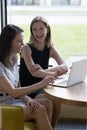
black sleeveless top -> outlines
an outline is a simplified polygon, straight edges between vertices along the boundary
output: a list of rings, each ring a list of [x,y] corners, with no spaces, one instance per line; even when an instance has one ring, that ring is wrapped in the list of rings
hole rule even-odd
[[[50,52],[50,48],[49,48],[45,46],[44,50],[40,51],[38,50],[30,44],[27,45],[30,46],[32,53],[32,58],[35,64],[39,64],[43,69],[47,69],[48,67]],[[23,58],[21,58],[20,61],[20,67],[19,71],[20,81],[22,87],[27,86],[40,82],[42,79],[43,78],[39,78],[33,77],[29,71],[26,66]],[[42,91],[40,90],[35,92],[34,93],[29,95],[30,96],[33,98],[39,93]]]

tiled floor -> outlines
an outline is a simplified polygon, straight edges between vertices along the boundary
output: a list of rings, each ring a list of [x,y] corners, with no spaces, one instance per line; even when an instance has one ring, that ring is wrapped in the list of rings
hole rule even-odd
[[[70,119],[66,120],[65,119],[63,120],[64,119],[60,120],[55,128],[55,130],[87,130],[87,122],[86,124],[87,121],[85,120],[68,120]]]

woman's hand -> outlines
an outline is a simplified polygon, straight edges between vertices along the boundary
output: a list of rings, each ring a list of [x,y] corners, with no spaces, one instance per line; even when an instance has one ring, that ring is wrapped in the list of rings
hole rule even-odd
[[[53,84],[56,79],[55,77],[51,76],[47,76],[40,82],[41,84],[42,89],[43,88],[50,84]]]
[[[30,98],[27,98],[26,104],[28,108],[30,111],[31,112],[35,111],[40,105],[40,103],[29,97]]]
[[[61,65],[57,67],[56,70],[56,76],[60,76],[66,73],[67,71],[68,73],[68,67],[65,65]]]

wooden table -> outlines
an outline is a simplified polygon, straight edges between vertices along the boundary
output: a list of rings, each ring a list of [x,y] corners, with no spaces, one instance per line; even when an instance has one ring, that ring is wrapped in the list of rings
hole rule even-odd
[[[61,102],[65,104],[73,105],[80,106],[87,106],[87,82],[82,82],[80,83],[75,85],[67,88],[58,87],[54,86],[56,87],[52,86],[48,86],[44,89],[45,93],[49,99]]]

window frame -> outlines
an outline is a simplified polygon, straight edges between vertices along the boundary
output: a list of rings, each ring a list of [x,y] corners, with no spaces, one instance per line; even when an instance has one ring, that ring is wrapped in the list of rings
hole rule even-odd
[[[1,18],[0,25],[0,32],[3,28],[7,23],[7,0],[0,0],[0,20]]]

